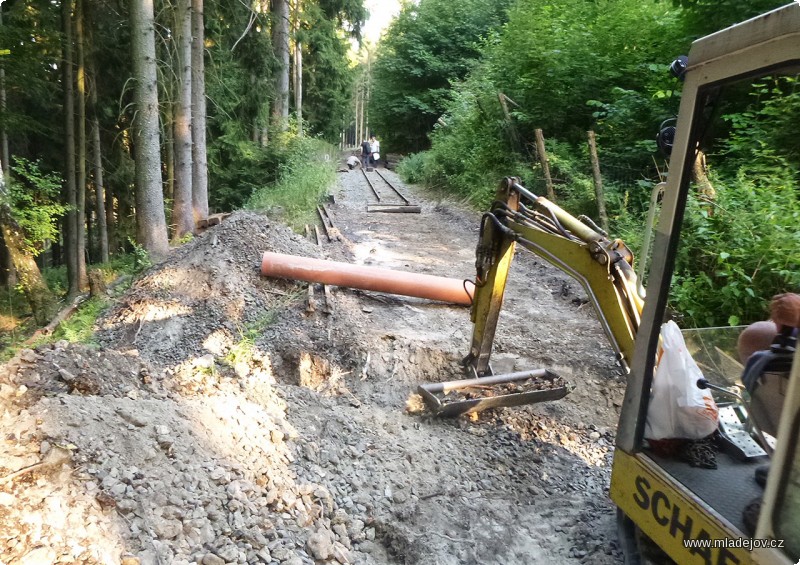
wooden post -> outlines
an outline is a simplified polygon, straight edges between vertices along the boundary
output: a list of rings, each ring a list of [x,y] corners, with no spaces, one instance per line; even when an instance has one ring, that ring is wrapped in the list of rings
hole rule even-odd
[[[515,149],[522,147],[508,107],[507,101],[511,101],[516,107],[516,103],[501,92],[498,92],[498,96],[511,137],[512,143]]]
[[[550,173],[549,166],[545,149],[543,133],[540,128],[535,129],[536,144],[538,156],[543,169],[546,185],[548,197],[550,201],[555,202],[555,198],[552,180]]]
[[[592,168],[598,211],[601,226],[604,231],[608,232],[609,229],[608,218],[605,205],[604,194],[598,156],[596,147],[595,134],[593,130],[588,130],[588,139]]]

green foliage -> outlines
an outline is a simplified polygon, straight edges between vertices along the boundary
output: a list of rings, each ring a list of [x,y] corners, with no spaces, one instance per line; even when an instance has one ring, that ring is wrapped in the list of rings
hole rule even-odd
[[[337,158],[335,149],[326,143],[312,138],[289,136],[281,143],[275,142],[269,147],[273,159],[278,163],[273,179],[254,192],[245,204],[247,208],[283,215],[288,223],[296,227],[308,222],[317,206],[335,179]]]
[[[58,239],[58,218],[67,212],[67,207],[58,202],[61,179],[55,174],[42,172],[40,163],[17,157],[11,169],[13,173],[8,188],[8,198],[15,219],[23,231],[26,251],[35,256],[42,252],[45,242]]]
[[[664,2],[551,0],[543,3],[518,2],[510,9],[508,22],[484,45],[481,59],[462,82],[453,85],[441,123],[430,128],[431,150],[411,155],[400,163],[399,172],[408,181],[445,189],[484,207],[492,198],[499,178],[518,175],[537,194],[545,193],[543,175],[531,144],[534,128],[543,128],[557,202],[575,216],[582,213],[597,218],[586,141],[586,130],[596,130],[612,234],[621,236],[638,254],[652,189],[664,168],[655,153],[654,135],[659,123],[677,110],[679,84],[665,70],[672,57],[688,50],[688,41],[703,24],[707,27],[718,4],[721,11],[714,18],[740,20],[775,3],[759,2],[745,10],[737,0],[720,3],[702,0],[681,0],[682,10]],[[699,326],[743,323],[763,318],[771,295],[800,288],[799,253],[800,142],[795,131],[800,119],[800,96],[795,79],[764,79],[749,90],[726,92],[726,123],[712,132],[724,141],[707,150],[718,198],[711,204],[694,196],[690,197],[673,287],[673,307],[686,315],[688,323]],[[505,116],[497,94],[507,95],[510,120]],[[737,103],[752,100],[745,112]]]
[[[673,0],[673,5],[683,7],[692,33],[696,36],[701,36],[716,31],[786,4],[786,0]]]
[[[145,270],[152,266],[152,260],[146,249],[134,241],[131,237],[128,241],[133,250],[131,256],[133,259],[132,264],[133,272],[137,273]]]
[[[711,210],[703,199],[693,198],[689,202],[682,246],[673,283],[673,296],[676,309],[688,316],[696,327],[728,325],[731,313],[738,315],[734,325],[741,322],[751,322],[765,317],[769,298],[775,294],[800,288],[800,232],[797,228],[800,217],[800,204],[797,198],[797,186],[775,183],[755,182],[745,173],[718,189],[718,202]]]
[[[617,127],[608,134],[625,133],[617,143],[628,145],[643,135],[652,140],[655,125],[648,123],[650,115],[663,112],[661,99],[653,99],[653,94],[668,84],[667,66],[675,54],[687,46],[679,17],[659,1],[643,3],[637,0],[599,0],[595,2],[572,0],[552,0],[544,4],[519,3],[510,11],[509,20],[498,40],[487,52],[491,82],[520,106],[514,110],[514,117],[522,126],[525,137],[530,139],[533,128],[542,128],[546,136],[583,144],[587,130],[595,126],[602,140],[604,119]],[[628,117],[649,117],[643,124]],[[635,131],[626,131],[632,122],[637,122]]]
[[[356,70],[349,65],[348,58],[349,43],[338,30],[336,20],[326,17],[324,9],[313,4],[307,4],[304,8],[304,24],[298,36],[303,42],[303,118],[305,130],[310,134],[319,136],[330,142],[337,142],[341,133],[350,122],[352,91],[355,79]]]
[[[718,196],[713,208],[704,200],[693,198],[689,202],[682,246],[676,268],[673,292],[676,308],[690,316],[694,324],[702,326],[748,323],[765,317],[769,299],[777,293],[800,290],[800,173],[795,129],[800,112],[800,93],[794,90],[797,79],[764,80],[750,89],[755,101],[744,111],[724,116],[732,128],[718,152],[709,156],[710,163],[721,162],[712,178]]]
[[[463,0],[455,3],[448,0],[421,0],[419,4],[407,3],[389,30],[386,39],[382,42],[372,71],[373,81],[369,110],[370,124],[384,139],[387,145],[399,151],[424,149],[428,146],[427,136],[448,103],[452,83],[464,78],[481,52],[481,39],[504,22],[507,3],[496,0]]]
[[[94,343],[95,323],[100,316],[109,306],[109,301],[101,298],[91,298],[83,303],[75,314],[68,319],[61,323],[55,332],[44,341],[47,342],[55,342],[61,340],[66,340],[72,343],[77,343],[90,344]]]

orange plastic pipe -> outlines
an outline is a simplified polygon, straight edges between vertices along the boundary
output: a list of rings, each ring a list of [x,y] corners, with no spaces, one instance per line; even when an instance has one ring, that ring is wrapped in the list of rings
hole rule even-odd
[[[465,282],[461,280],[387,269],[365,266],[269,252],[265,252],[262,259],[261,274],[265,276],[306,281],[429,299],[465,305],[471,304],[474,293],[474,284],[469,281]]]

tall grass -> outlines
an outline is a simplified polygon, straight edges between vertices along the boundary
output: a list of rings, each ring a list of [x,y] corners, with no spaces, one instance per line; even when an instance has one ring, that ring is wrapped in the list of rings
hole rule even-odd
[[[246,203],[245,208],[278,215],[292,227],[297,228],[310,221],[315,212],[316,205],[322,200],[335,179],[338,156],[334,147],[317,139],[293,137],[287,140],[283,151],[285,158],[279,166],[277,181],[255,191]]]

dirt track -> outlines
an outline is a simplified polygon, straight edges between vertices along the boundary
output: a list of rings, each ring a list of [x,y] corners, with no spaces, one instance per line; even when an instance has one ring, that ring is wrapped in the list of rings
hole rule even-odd
[[[305,285],[259,278],[259,253],[270,250],[464,278],[472,278],[479,215],[401,188],[410,199],[422,205],[422,214],[368,214],[364,207],[371,194],[360,172],[341,173],[329,210],[344,239],[316,246],[264,216],[240,212],[185,246],[140,278],[99,323],[100,350],[63,345],[22,353],[0,371],[0,410],[7,448],[0,458],[0,478],[43,459],[48,463],[0,485],[0,561],[7,563],[119,563],[123,554],[130,563],[486,563],[618,563],[613,507],[607,497],[611,448],[623,384],[610,349],[578,285],[532,256],[517,253],[495,347],[495,371],[548,367],[576,386],[572,393],[559,402],[483,413],[480,417],[441,421],[418,411],[417,384],[458,378],[471,333],[468,310],[421,300],[334,288],[328,314],[317,287],[315,312],[307,312]]]

